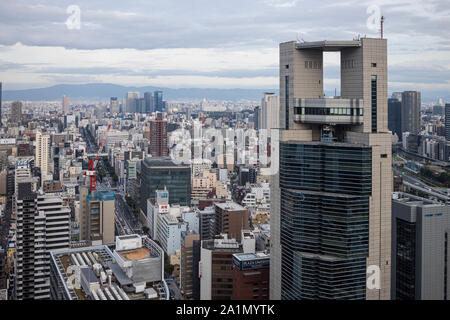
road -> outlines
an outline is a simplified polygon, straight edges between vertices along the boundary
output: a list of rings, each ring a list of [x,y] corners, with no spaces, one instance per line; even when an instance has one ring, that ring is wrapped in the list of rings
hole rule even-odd
[[[180,288],[177,286],[176,281],[171,278],[169,278],[165,280],[169,289],[170,293],[170,296],[171,300],[182,300],[181,294],[180,292]]]
[[[410,175],[405,169],[405,171],[401,171],[393,166],[393,170],[395,174],[399,175],[403,178],[404,184],[408,186],[417,190],[419,190],[435,197],[447,202],[450,202],[450,197],[448,197],[447,193],[441,190],[435,188],[425,183],[419,179],[415,177]]]

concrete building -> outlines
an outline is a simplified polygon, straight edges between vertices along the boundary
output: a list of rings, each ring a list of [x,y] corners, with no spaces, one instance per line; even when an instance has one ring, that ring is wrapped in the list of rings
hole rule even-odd
[[[116,237],[115,242],[108,245],[101,245],[55,250],[51,252],[51,296],[53,300],[169,300],[169,291],[163,275],[164,254],[159,246],[149,238],[134,234]]]
[[[279,112],[279,97],[272,93],[264,93],[264,96],[261,100],[260,116],[258,121],[259,125],[259,129],[267,129],[267,136],[271,137],[270,136],[270,129],[275,128],[279,128],[280,119]]]
[[[199,266],[200,288],[200,300],[230,300],[233,293],[233,278],[232,257],[234,253],[243,253],[242,245],[235,239],[229,239],[225,233],[218,238],[210,240],[201,241],[201,249]]]
[[[223,234],[227,234],[229,238],[233,238],[239,241],[241,240],[242,230],[247,230],[249,223],[249,213],[247,209],[236,203],[232,202],[227,202],[223,203],[215,203],[215,235]]]
[[[20,183],[18,189],[18,193],[15,198],[15,208],[17,216],[16,250],[15,252],[16,256],[15,269],[16,273],[15,284],[15,299],[19,300],[26,299],[50,299],[50,251],[57,249],[68,249],[70,244],[70,208],[62,205],[62,199],[54,196],[48,196],[43,193],[36,193],[32,191],[30,183]]]
[[[154,157],[169,157],[168,144],[168,121],[161,118],[157,118],[150,121],[150,136],[149,153]]]
[[[36,131],[36,140],[35,163],[35,167],[40,168],[41,172],[41,186],[45,180],[53,180],[53,174],[51,174],[49,169],[50,167],[51,152],[51,148],[50,135],[40,132],[42,131]]]
[[[115,210],[115,203],[114,192],[98,190],[90,193],[87,187],[80,187],[80,240],[90,241],[94,244],[105,244],[114,242],[115,232],[114,224]]]
[[[406,91],[402,93],[401,106],[402,132],[409,132],[412,134],[419,134],[421,129],[420,120],[421,98],[421,93],[416,91]]]
[[[393,300],[445,300],[450,299],[450,280],[448,274],[448,260],[450,249],[448,244],[450,225],[450,206],[434,201],[403,193],[394,193],[392,203],[392,285],[391,296]]]
[[[10,122],[17,124],[22,122],[22,102],[17,101],[12,103],[11,108]]]
[[[256,253],[240,253],[232,255],[233,271],[233,287],[232,300],[269,300],[269,282],[270,256],[261,252]]]
[[[279,136],[272,140],[272,166],[277,169],[271,177],[271,199],[270,228],[271,236],[270,299],[390,299],[391,221],[391,195],[392,187],[391,144],[392,138],[388,128],[387,95],[387,39],[362,38],[350,41],[287,42],[280,44],[280,127]],[[325,51],[340,51],[341,67],[341,97],[324,99],[323,55]],[[380,266],[380,288],[370,288],[366,287],[367,268],[372,265]]]
[[[180,287],[184,294],[187,299],[191,298],[193,294],[194,263],[194,258],[193,254],[194,246],[194,241],[200,240],[200,234],[195,233],[191,230],[189,230],[181,233],[181,238],[180,271]]]

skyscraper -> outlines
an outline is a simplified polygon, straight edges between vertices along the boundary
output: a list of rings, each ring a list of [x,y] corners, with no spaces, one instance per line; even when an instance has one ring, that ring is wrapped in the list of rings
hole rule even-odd
[[[278,170],[271,179],[271,242],[270,299],[390,299],[390,236],[392,176],[391,159],[391,136],[388,130],[387,103],[387,39],[362,38],[358,40],[348,41],[289,42],[280,44],[280,129],[277,139],[272,138],[273,147],[272,161],[280,163]],[[324,51],[339,51],[341,61],[341,97],[325,99],[323,81],[323,55]],[[379,286],[366,285],[367,270],[375,270],[380,280]]]
[[[49,167],[51,155],[50,139],[50,135],[43,133],[40,130],[36,132],[36,139],[35,162],[35,167],[40,168],[41,172],[41,186],[45,180],[52,180],[52,175],[49,174]]]
[[[16,101],[17,102],[13,102],[11,108],[11,112],[10,121],[13,123],[21,123],[22,119],[22,102]]]
[[[15,198],[15,205],[17,217],[16,275],[15,284],[15,298],[19,300],[26,299],[50,299],[50,251],[57,249],[68,249],[70,244],[70,208],[63,206],[61,198],[33,192],[32,187],[30,183],[19,183],[18,192]]]
[[[400,101],[396,99],[392,98],[388,100],[388,127],[392,134],[397,134],[399,140],[403,139],[402,138],[402,134],[401,125],[402,125],[401,118],[401,109],[402,111],[401,105],[402,105]]]
[[[126,99],[126,106],[123,111],[124,112],[131,113],[135,113],[137,108],[137,100],[138,100],[140,96],[139,92],[127,92]]]
[[[65,95],[63,95],[62,99],[62,103],[64,114],[68,114],[70,110],[70,106],[69,97]]]
[[[450,215],[450,206],[434,201],[402,193],[394,193],[392,203],[392,299],[399,300],[450,300],[450,282],[448,264],[450,249],[449,245]]]
[[[445,104],[445,137],[447,141],[450,141],[450,103],[446,103],[448,104]]]
[[[273,93],[264,93],[264,96],[261,101],[261,110],[260,125],[260,129],[266,129],[269,137],[270,135],[270,129],[279,127],[279,117],[280,119],[279,112],[280,108],[279,107],[279,98]]]
[[[117,98],[118,97],[111,97],[110,100],[110,113],[114,114],[115,113],[120,113],[120,107],[119,102]]]
[[[145,113],[150,114],[154,112],[154,103],[153,96],[151,92],[146,92],[144,93],[145,105]]]
[[[163,92],[161,91],[155,91],[154,94],[154,111],[161,112],[162,112],[164,107],[163,98]]]
[[[154,157],[166,157],[169,155],[168,150],[168,122],[161,118],[157,118],[150,121],[150,138],[149,153]]]
[[[421,96],[420,92],[414,91],[406,91],[402,93],[401,105],[402,113],[401,111],[402,128],[402,132],[409,132],[413,134],[419,134],[421,126],[420,125],[420,116],[421,100]]]

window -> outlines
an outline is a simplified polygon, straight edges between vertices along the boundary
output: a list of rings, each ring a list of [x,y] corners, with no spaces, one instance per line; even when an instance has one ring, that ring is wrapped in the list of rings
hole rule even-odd
[[[289,69],[289,65],[285,65],[285,68],[288,69]]]
[[[372,67],[377,67],[377,63],[372,63]]]
[[[381,154],[381,158],[387,158],[387,154]]]

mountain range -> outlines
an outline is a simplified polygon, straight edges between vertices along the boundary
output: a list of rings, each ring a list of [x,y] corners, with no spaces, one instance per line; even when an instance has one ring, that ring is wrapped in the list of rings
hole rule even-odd
[[[82,84],[70,85],[64,84],[43,88],[19,90],[5,90],[3,93],[3,101],[11,101],[15,100],[30,101],[48,101],[61,100],[63,95],[68,95],[71,101],[84,100],[94,100],[99,101],[104,100],[108,100],[113,97],[123,98],[127,92],[140,92],[142,98],[144,92],[153,92],[158,90],[163,91],[163,100],[195,100],[204,98],[208,100],[226,100],[235,101],[242,100],[259,101],[263,96],[264,92],[274,92],[278,94],[278,90],[256,89],[225,89],[203,88],[181,88],[177,89],[147,86],[143,87],[138,87],[124,86],[113,84],[105,84],[93,83],[91,84]]]

